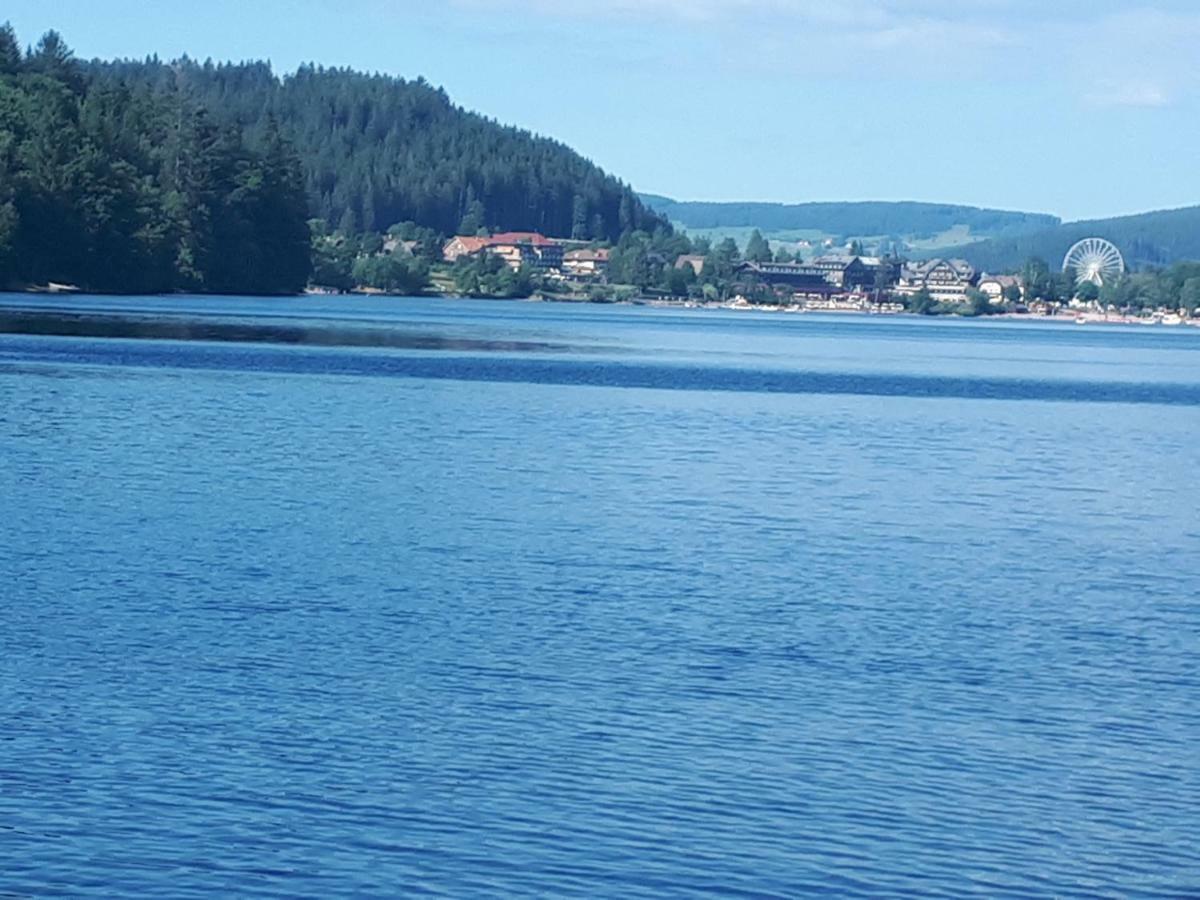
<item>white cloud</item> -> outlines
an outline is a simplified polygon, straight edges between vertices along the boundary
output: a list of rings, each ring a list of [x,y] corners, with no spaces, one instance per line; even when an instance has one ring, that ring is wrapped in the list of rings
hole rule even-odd
[[[1200,94],[1200,67],[1195,66],[1195,47],[1200,41],[1200,0],[1118,0],[688,0],[448,0],[460,12],[486,17],[500,10],[526,27],[555,22],[556,28],[603,26],[607,29],[629,29],[675,64],[690,51],[708,67],[717,62],[730,71],[752,70],[765,75],[848,78],[869,81],[885,78],[936,79],[1014,84],[1034,79],[1061,86],[1062,95],[1094,107],[1162,107]]]
[[[959,0],[448,0],[457,9],[477,16],[504,9],[510,19],[517,16],[529,24],[601,24],[613,30],[628,26],[640,30],[642,38],[662,26],[675,54],[697,40],[707,41],[707,62],[722,62],[731,70],[751,68],[762,73],[880,77],[901,62],[910,76],[939,75],[969,67],[980,51],[1018,43],[1021,35],[993,13],[1000,9],[1032,0],[974,0],[972,7]]]
[[[1171,99],[1167,92],[1160,86],[1147,83],[1120,83],[1110,82],[1085,95],[1085,101],[1091,105],[1099,107],[1131,107],[1156,108],[1170,105]]]
[[[1055,42],[1068,43],[1071,48],[1068,73],[1077,81],[1084,104],[1099,107],[1156,108],[1172,105],[1187,97],[1200,93],[1200,73],[1195,64],[1195,47],[1200,38],[1200,14],[1194,11],[1174,12],[1160,8],[1122,9],[1108,15],[1057,29]]]

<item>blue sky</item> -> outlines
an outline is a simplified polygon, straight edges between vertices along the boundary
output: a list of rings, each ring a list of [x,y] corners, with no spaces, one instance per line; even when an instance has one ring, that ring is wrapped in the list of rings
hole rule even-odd
[[[1200,203],[1200,64],[1200,0],[630,0],[444,0],[434,3],[399,0],[208,0],[204,2],[121,0],[7,0],[1,13],[28,43],[48,28],[58,28],[80,57],[146,56],[269,59],[281,74],[307,60],[426,79],[445,86],[455,101],[501,120],[561,139],[640,189],[685,199],[806,201],[811,200],[916,199],[1051,212],[1072,220]]]

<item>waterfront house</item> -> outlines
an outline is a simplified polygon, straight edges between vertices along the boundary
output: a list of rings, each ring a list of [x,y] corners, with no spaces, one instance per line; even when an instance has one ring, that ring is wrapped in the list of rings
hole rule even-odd
[[[1011,275],[999,275],[995,276],[987,276],[981,279],[978,284],[978,289],[988,297],[989,302],[998,304],[1006,301],[1006,292],[1015,287],[1020,293],[1020,299],[1024,300],[1024,291],[1022,282],[1019,276]]]
[[[518,269],[523,265],[536,269],[549,270],[561,270],[564,262],[564,249],[563,245],[536,232],[505,232],[493,236],[487,251],[500,255],[511,268]]]
[[[393,237],[389,237],[384,240],[382,249],[384,254],[397,254],[405,256],[413,256],[419,246],[419,242],[415,240],[405,240]]]
[[[526,244],[536,246],[559,246],[555,241],[537,232],[513,231],[509,232],[499,232],[491,236],[490,245],[517,245]]]
[[[809,265],[821,271],[826,279],[832,285],[847,291],[867,286],[874,286],[874,275],[864,263],[861,257],[849,255],[836,255],[823,255],[812,260]]]
[[[874,257],[864,256],[859,258],[869,274],[869,280],[864,286],[870,288],[880,285],[889,289],[897,283],[901,274],[903,263],[898,257],[891,256],[885,257]]]
[[[902,268],[896,292],[902,295],[911,296],[924,289],[937,301],[952,302],[964,302],[967,298],[967,291],[975,285],[978,277],[973,267],[963,259],[932,259],[908,264]]]
[[[822,270],[810,265],[798,263],[752,262],[744,262],[735,269],[739,277],[776,287],[785,287],[798,294],[827,296],[838,291],[838,288],[831,284]]]
[[[677,257],[673,268],[681,270],[690,266],[697,277],[701,275],[705,262],[705,258],[703,255],[689,254],[685,254]]]
[[[486,237],[462,236],[455,236],[445,243],[443,250],[443,259],[447,262],[455,262],[461,257],[473,255],[480,252],[487,247],[490,238]]]
[[[837,254],[820,256],[811,261],[810,265],[822,271],[829,283],[847,292],[866,289],[873,289],[877,284],[882,271],[883,285],[890,287],[899,279],[901,263],[898,259]]]
[[[562,268],[565,274],[579,278],[588,279],[600,278],[606,274],[610,256],[610,251],[606,249],[585,249],[568,250],[564,255]]]
[[[525,266],[547,270],[561,269],[565,250],[561,244],[536,232],[503,232],[487,237],[456,236],[446,243],[443,249],[443,258],[448,262],[454,262],[464,256],[470,256],[485,252],[490,253],[500,258],[506,265],[515,270]]]

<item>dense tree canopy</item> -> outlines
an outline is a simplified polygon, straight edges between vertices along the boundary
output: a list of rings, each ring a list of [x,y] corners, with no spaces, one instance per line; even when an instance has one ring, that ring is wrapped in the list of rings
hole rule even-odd
[[[123,84],[156,96],[182,96],[211,110],[221,124],[241,127],[251,138],[263,135],[272,117],[300,155],[311,212],[333,229],[349,234],[384,231],[397,222],[412,221],[444,234],[475,233],[481,229],[537,231],[555,237],[616,241],[625,230],[652,230],[665,222],[646,208],[631,189],[561,143],[506,126],[453,105],[445,93],[425,82],[308,66],[280,80],[265,63],[226,64],[198,63],[185,59],[168,64],[154,59],[143,61],[99,62],[88,65],[89,76],[103,84]]]
[[[946,255],[962,256],[979,269],[991,271],[1012,271],[1027,257],[1038,256],[1056,263],[1061,261],[1071,246],[1081,239],[1099,236],[1110,240],[1120,249],[1128,265],[1134,269],[1166,265],[1200,257],[1200,206],[1107,219],[1069,223],[1016,236],[984,241],[963,247],[943,249],[939,252]]]
[[[1161,270],[1151,270],[1130,274],[1105,284],[1098,292],[1098,297],[1103,303],[1125,309],[1138,310],[1164,308],[1174,310],[1182,309],[1190,315],[1200,309],[1200,262],[1183,261]]]
[[[419,81],[308,67],[279,80],[265,63],[78,62],[60,35],[50,31],[25,53],[10,27],[0,27],[0,288],[63,282],[98,291],[292,293],[311,283],[338,290],[366,287],[399,292],[451,289],[478,296],[520,296],[563,289],[561,281],[525,267],[514,271],[489,254],[441,266],[443,236],[501,230],[531,230],[610,248],[606,279],[588,284],[588,297],[609,299],[638,294],[714,299],[744,292],[769,302],[788,298],[753,279],[740,262],[790,261],[755,228],[743,249],[731,238],[717,242],[678,233],[622,183],[563,145],[454,107],[444,92]],[[1120,306],[1195,309],[1200,303],[1200,266],[1184,262],[1160,272],[1149,267],[1195,247],[1196,210],[1182,210],[1110,222],[1128,237],[1127,255],[1147,269],[1105,286],[1097,299]],[[961,219],[964,208],[911,204],[811,204],[798,207],[753,204],[742,210],[698,204],[690,212],[742,220],[767,210],[792,222],[839,213],[874,216],[883,231],[898,214],[933,226]],[[1065,302],[1079,293],[1073,279],[1035,256],[1023,268],[1026,298]],[[1032,237],[978,244],[975,253],[1010,258],[1017,249],[1046,244],[1050,259],[1092,223],[1078,223]],[[974,225],[1006,231],[1046,219],[977,209]],[[980,294],[949,311],[983,314],[999,309]],[[920,293],[908,305],[920,313],[948,311]]]
[[[766,231],[817,230],[832,234],[869,236],[874,235],[908,235],[937,234],[958,226],[968,226],[973,233],[992,236],[1054,226],[1060,221],[1054,216],[952,205],[911,202],[823,202],[794,204],[742,202],[677,201],[663,196],[643,194],[642,198],[655,210],[689,229],[753,227]]]
[[[50,31],[26,54],[8,26],[0,30],[0,286],[62,282],[100,291],[294,292],[304,287],[314,266],[321,282],[404,287],[427,279],[428,266],[402,256],[362,263],[356,257],[379,255],[368,239],[400,223],[419,232],[417,257],[432,263],[446,234],[487,230],[534,230],[556,236],[616,242],[623,233],[664,228],[630,189],[563,145],[466,112],[429,84],[308,66],[281,80],[264,63],[218,65],[188,61],[78,62],[59,34]],[[324,224],[310,247],[311,216]]]
[[[57,33],[47,33],[29,54],[22,54],[10,27],[0,28],[0,285],[67,283],[98,291],[296,292],[305,286],[310,269],[306,203],[300,164],[270,119],[250,141],[237,126],[215,124],[200,104],[179,94],[155,94],[139,86],[90,78]]]

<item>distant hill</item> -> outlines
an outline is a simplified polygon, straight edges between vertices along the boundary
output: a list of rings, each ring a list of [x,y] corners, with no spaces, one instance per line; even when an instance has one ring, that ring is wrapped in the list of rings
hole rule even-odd
[[[454,104],[443,90],[423,81],[307,65],[281,79],[266,63],[200,63],[186,58],[169,63],[153,58],[142,61],[91,62],[84,71],[96,88],[145,94],[192,108],[204,108],[218,125],[237,127],[252,144],[276,126],[299,155],[310,211],[346,233],[384,230],[397,222],[412,221],[446,234],[479,229],[539,231],[552,236],[616,240],[629,228],[652,229],[662,221],[648,212],[631,188],[564,144],[494,120]]]
[[[1015,271],[1030,257],[1041,257],[1056,268],[1071,246],[1079,240],[1089,237],[1102,237],[1114,243],[1121,251],[1130,267],[1139,268],[1167,265],[1180,260],[1200,259],[1200,206],[1106,219],[1072,222],[1022,235],[1004,237],[941,250],[938,255],[961,256],[981,270],[994,272]]]
[[[1087,237],[1104,237],[1119,247],[1131,268],[1161,267],[1180,260],[1200,259],[1200,206],[1105,219],[1064,223],[1057,216],[918,202],[828,202],[799,204],[679,201],[651,193],[638,195],[647,206],[691,233],[727,234],[742,239],[750,229],[758,229],[769,238],[792,241],[800,234],[848,239],[890,239],[899,243],[901,251],[914,258],[962,257],[984,272],[1017,271],[1029,257],[1038,256],[1057,267],[1073,243]]]
[[[763,233],[809,231],[846,238],[891,236],[898,239],[928,239],[957,229],[982,238],[1017,234],[1058,226],[1062,220],[1051,215],[977,208],[968,206],[912,202],[820,202],[793,204],[754,202],[722,202],[678,201],[663,196],[643,193],[639,196],[648,206],[688,230],[759,228]]]

